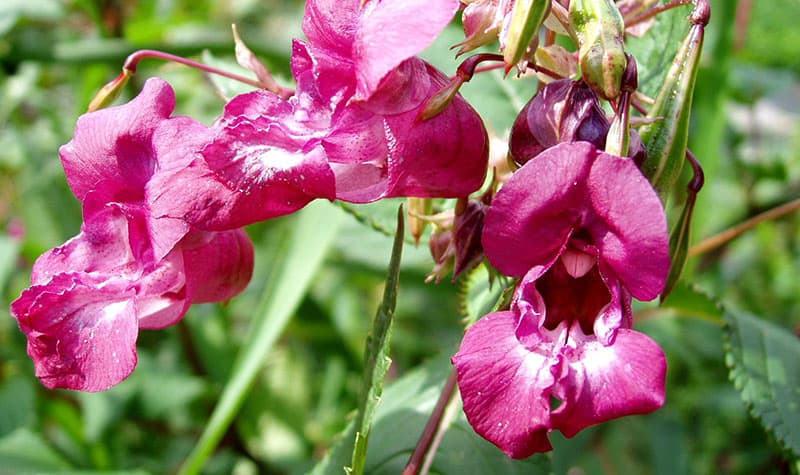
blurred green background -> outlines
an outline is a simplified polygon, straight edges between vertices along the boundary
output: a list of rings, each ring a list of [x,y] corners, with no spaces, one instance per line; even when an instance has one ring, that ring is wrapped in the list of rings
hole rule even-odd
[[[118,74],[126,55],[137,49],[154,48],[235,69],[230,23],[236,23],[245,42],[288,85],[291,37],[301,37],[302,2],[285,0],[73,0],[3,0],[0,4],[0,230],[0,358],[0,473],[173,473],[200,436],[254,320],[263,319],[264,297],[284,275],[276,267],[302,216],[293,216],[249,227],[257,252],[256,275],[245,293],[226,305],[196,305],[178,326],[139,334],[139,365],[129,380],[102,394],[47,391],[35,378],[22,335],[6,306],[28,285],[31,265],[37,256],[79,232],[80,206],[68,191],[56,150],[71,138],[76,120],[98,89]],[[700,294],[713,295],[731,308],[753,313],[790,330],[800,323],[800,217],[796,214],[763,224],[728,245],[691,261],[686,282],[661,310],[643,304],[639,327],[663,346],[669,359],[668,403],[653,415],[622,419],[585,431],[570,441],[554,436],[555,453],[534,459],[546,462],[556,474],[790,473],[793,458],[751,416],[728,377],[719,312]],[[362,221],[333,204],[315,203],[337,223],[336,235],[292,319],[267,355],[254,387],[203,473],[291,474],[308,472],[334,442],[356,404],[362,370],[364,340],[382,292],[392,239],[361,222],[371,220],[391,230],[398,200],[356,208]],[[795,0],[752,1],[712,0],[712,18],[695,96],[691,146],[706,169],[706,184],[697,207],[695,242],[800,195],[800,3]],[[426,362],[432,363],[410,376],[428,390],[441,384],[462,332],[454,284],[424,285],[431,263],[425,246],[406,245],[392,346],[391,382]],[[408,382],[398,385],[381,421],[370,445],[371,473],[390,473],[407,458],[437,394],[436,389],[407,394]],[[224,104],[218,90],[233,94],[239,87],[180,66],[145,59],[125,94],[131,98],[146,78],[155,74],[172,82],[178,97],[177,112],[211,123]],[[503,139],[518,110],[536,89],[530,80],[503,79],[493,72],[477,78],[462,89],[495,134]],[[450,473],[472,455],[495,473],[503,459],[464,425],[431,473]],[[457,64],[446,47],[458,41],[459,29],[453,25],[425,56],[451,75]],[[398,433],[392,431],[402,411],[411,411]],[[520,465],[515,473],[541,473],[532,465]]]

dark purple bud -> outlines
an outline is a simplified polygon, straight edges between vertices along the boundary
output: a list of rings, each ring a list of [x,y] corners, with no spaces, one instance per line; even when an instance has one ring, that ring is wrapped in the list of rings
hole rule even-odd
[[[480,201],[471,200],[467,205],[463,212],[455,217],[454,228],[455,260],[454,279],[458,277],[463,272],[479,264],[484,259],[484,254],[481,239],[483,228],[484,219],[488,206]]]
[[[512,128],[509,144],[509,151],[512,157],[518,164],[522,165],[545,149],[562,142],[588,141],[599,149],[604,149],[609,122],[600,106],[597,96],[583,81],[574,81],[567,79],[561,79],[548,84],[528,102],[517,117]]]
[[[444,276],[448,274],[453,267],[454,256],[455,254],[453,238],[453,231],[449,229],[437,228],[431,235],[429,241],[429,247],[434,263],[434,267],[431,272],[426,278],[426,283],[433,281],[438,284]]]

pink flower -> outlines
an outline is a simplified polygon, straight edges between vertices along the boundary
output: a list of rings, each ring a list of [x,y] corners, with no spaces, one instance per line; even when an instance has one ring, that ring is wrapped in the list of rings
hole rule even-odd
[[[34,265],[31,287],[12,303],[11,312],[28,338],[28,352],[34,361],[37,375],[47,387],[96,391],[105,390],[127,377],[136,365],[136,341],[139,328],[163,328],[179,321],[192,303],[220,301],[231,298],[246,286],[253,270],[253,247],[244,231],[206,232],[193,229],[187,221],[153,214],[150,206],[154,193],[151,183],[186,167],[193,161],[194,151],[206,136],[205,128],[187,117],[170,117],[174,104],[174,93],[164,81],[149,79],[140,95],[125,105],[88,114],[79,119],[74,139],[60,150],[69,185],[83,204],[84,222],[79,235],[41,256]],[[192,195],[191,187],[175,192]]]
[[[458,10],[459,1],[370,1],[362,6],[362,0],[312,0],[307,3],[303,27],[310,41],[293,43],[292,70],[298,85],[295,94],[287,100],[261,90],[238,96],[228,104],[222,117],[215,123],[210,141],[200,149],[201,160],[170,179],[174,182],[196,183],[198,177],[212,177],[217,184],[207,183],[199,193],[205,198],[186,203],[165,196],[156,201],[157,214],[187,220],[204,229],[227,229],[295,211],[316,197],[363,203],[394,196],[447,197],[466,196],[483,184],[488,156],[488,138],[479,116],[460,96],[438,117],[420,123],[416,119],[428,98],[447,85],[447,77],[414,55],[430,44]]]
[[[563,143],[546,150],[519,169],[498,193],[486,215],[482,242],[487,257],[496,268],[507,275],[522,277],[509,310],[488,314],[469,329],[454,360],[466,415],[475,430],[515,459],[552,449],[546,435],[556,428],[570,438],[585,427],[625,415],[648,413],[664,403],[666,360],[660,347],[645,335],[632,330],[631,296],[644,300],[654,299],[663,289],[669,265],[666,217],[657,195],[632,161],[600,152],[587,142]],[[561,401],[557,407],[551,406],[551,397]]]
[[[110,204],[95,212],[90,220],[84,223],[81,233],[63,245],[47,252],[36,261],[32,275],[32,285],[11,305],[11,312],[28,338],[28,353],[34,361],[37,375],[46,387],[94,391],[105,390],[126,378],[135,367],[137,358],[135,344],[139,328],[158,329],[174,324],[181,319],[192,303],[220,301],[231,298],[246,286],[251,276],[253,261],[253,248],[246,234],[240,230],[217,233],[192,233],[160,260],[154,260],[143,216],[127,215],[121,206]]]

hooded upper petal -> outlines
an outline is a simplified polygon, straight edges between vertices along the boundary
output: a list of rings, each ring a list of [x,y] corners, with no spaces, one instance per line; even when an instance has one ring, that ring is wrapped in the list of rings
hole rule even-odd
[[[527,163],[514,173],[495,197],[487,212],[482,240],[486,256],[494,266],[507,275],[521,276],[533,267],[551,262],[560,254],[574,229],[580,223],[587,206],[585,182],[596,152],[589,143],[564,143],[551,148],[543,152],[534,160]]]
[[[604,261],[608,264],[635,298],[642,300],[651,300],[663,291],[670,264],[667,222],[662,204],[649,182],[641,173],[632,160],[602,153],[595,162],[587,181],[589,195],[596,219],[587,224]]]
[[[78,120],[74,137],[59,150],[69,185],[76,197],[82,201],[91,190],[102,193],[106,201],[113,201],[115,196],[125,190],[141,191],[155,169],[157,161],[151,143],[152,133],[159,124],[170,116],[175,106],[174,92],[167,82],[157,78],[147,80],[140,94],[126,104],[101,110],[83,115]]]
[[[617,157],[597,150],[588,142],[560,143],[546,150],[518,170],[507,182],[497,195],[487,213],[483,237],[483,244],[487,257],[494,266],[508,275],[523,275],[529,268],[552,261],[573,234],[578,231],[580,240],[587,240],[599,250],[599,257],[634,296],[641,299],[653,299],[663,288],[669,266],[667,225],[663,208],[655,192],[631,159]]]

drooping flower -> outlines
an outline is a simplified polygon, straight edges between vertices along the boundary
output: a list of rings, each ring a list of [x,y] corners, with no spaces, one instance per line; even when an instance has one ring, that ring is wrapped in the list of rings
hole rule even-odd
[[[194,230],[187,221],[152,214],[150,184],[162,174],[169,174],[188,165],[206,133],[204,127],[186,117],[170,117],[175,97],[169,85],[159,79],[148,80],[140,95],[125,105],[88,114],[79,119],[74,138],[60,150],[69,185],[83,205],[84,222],[79,235],[40,256],[34,265],[30,287],[11,305],[11,312],[28,338],[28,352],[34,361],[37,375],[47,387],[95,391],[105,390],[127,377],[136,365],[136,341],[139,328],[157,329],[172,325],[182,318],[191,304],[230,299],[247,285],[253,269],[253,247],[244,231],[209,232]],[[188,188],[179,191],[191,195],[193,190]]]
[[[570,438],[585,427],[625,415],[648,413],[663,405],[666,362],[661,348],[647,336],[632,330],[631,296],[644,300],[654,299],[663,289],[669,265],[666,218],[659,199],[633,161],[600,152],[584,141],[553,146],[520,168],[497,194],[485,217],[483,239],[485,255],[496,268],[507,275],[522,277],[509,310],[488,314],[469,329],[454,360],[466,416],[476,431],[512,457],[521,458],[552,449],[546,435],[556,428]],[[551,399],[561,401],[554,408]]]
[[[297,83],[295,94],[286,101],[267,91],[256,91],[233,98],[213,128],[213,138],[199,151],[203,163],[196,163],[170,180],[195,182],[197,176],[213,177],[220,185],[207,185],[203,209],[196,209],[163,197],[158,214],[188,219],[204,229],[227,229],[295,210],[317,197],[363,203],[394,196],[441,197],[466,196],[483,184],[488,156],[488,137],[478,114],[459,96],[444,112],[432,120],[416,120],[427,99],[447,85],[447,77],[414,55],[429,45],[456,13],[460,2],[453,0],[429,2],[311,0],[307,2],[303,28],[309,40],[293,42],[292,71]],[[219,193],[217,189],[228,189],[231,193]]]
[[[367,202],[394,196],[444,197],[466,196],[483,184],[488,157],[488,138],[479,115],[458,95],[447,109],[433,119],[420,122],[417,117],[429,98],[448,85],[448,79],[440,72],[414,55],[426,48],[450,21],[460,5],[458,1],[367,2],[362,8],[360,0],[337,1],[313,0],[307,3],[304,30],[309,39],[308,43],[296,41],[294,46],[293,67],[299,90],[316,91],[317,103],[326,107],[330,115],[330,128],[321,142],[336,176],[336,198],[356,202]]]

